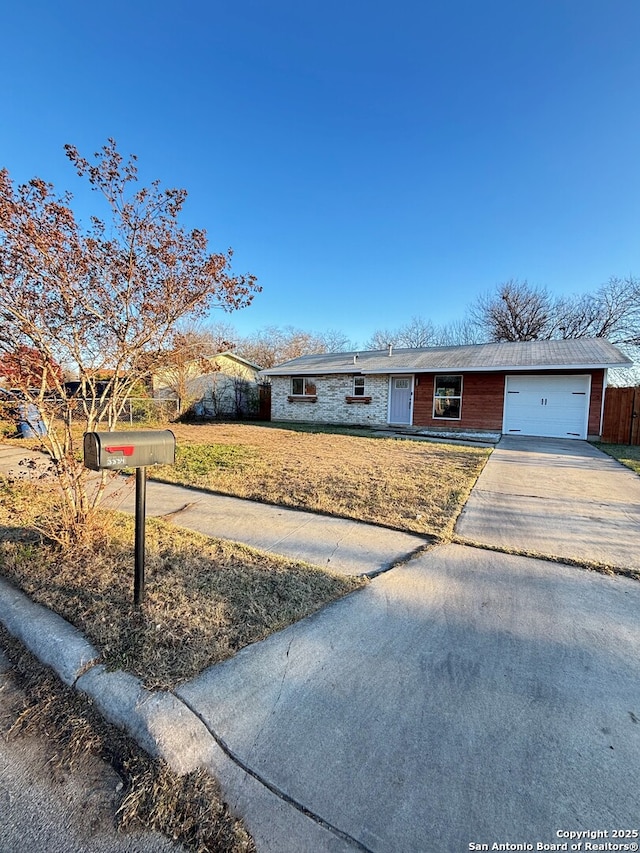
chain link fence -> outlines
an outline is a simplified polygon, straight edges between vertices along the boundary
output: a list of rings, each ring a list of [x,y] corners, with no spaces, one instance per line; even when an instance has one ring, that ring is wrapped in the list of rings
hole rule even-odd
[[[176,419],[178,412],[178,403],[174,399],[130,398],[126,403],[118,419],[119,423],[132,425],[147,425],[151,426],[168,423]],[[40,417],[32,405],[17,399],[0,400],[0,436],[14,435],[19,432],[40,434]],[[69,419],[73,422],[81,422],[86,419],[85,408],[90,406],[91,400],[74,399],[67,402],[56,400],[45,401],[45,410],[48,417],[61,420]]]

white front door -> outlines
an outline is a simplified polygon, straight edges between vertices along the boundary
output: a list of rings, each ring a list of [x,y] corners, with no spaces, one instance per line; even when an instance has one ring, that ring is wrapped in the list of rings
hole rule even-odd
[[[389,423],[396,424],[411,424],[412,420],[413,376],[409,375],[395,376],[390,377],[391,391],[390,389]]]
[[[590,375],[570,375],[558,376],[530,375],[528,376],[507,376],[505,399],[503,433],[508,434],[563,438],[586,439],[590,390]]]

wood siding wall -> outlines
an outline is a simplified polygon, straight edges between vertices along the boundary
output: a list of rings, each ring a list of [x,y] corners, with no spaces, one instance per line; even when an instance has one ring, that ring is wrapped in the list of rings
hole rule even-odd
[[[604,370],[599,370],[595,371],[591,371],[591,394],[588,424],[588,437],[600,437],[600,432],[604,386]]]
[[[602,440],[606,442],[621,444],[640,445],[640,387],[622,388],[606,388]]]
[[[434,374],[416,374],[416,380],[414,400],[413,425],[437,428],[502,430],[504,401],[505,373],[463,373],[462,407],[460,420],[433,418]],[[543,371],[544,375],[591,374],[591,394],[588,424],[588,435],[599,436],[602,401],[604,370],[586,371],[559,371]],[[540,375],[541,371],[513,371],[513,375]]]

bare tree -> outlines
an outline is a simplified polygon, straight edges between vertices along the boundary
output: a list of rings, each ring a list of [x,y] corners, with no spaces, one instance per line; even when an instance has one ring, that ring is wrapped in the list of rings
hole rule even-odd
[[[521,282],[513,279],[498,286],[496,292],[480,296],[470,310],[470,315],[487,341],[527,341],[552,338],[555,328],[555,322],[553,301],[546,290],[530,286],[526,280]]]
[[[205,322],[198,325],[198,331],[207,339],[208,339],[213,350],[217,352],[236,350],[239,337],[238,331],[232,323],[222,320],[218,320],[214,322]]]
[[[418,348],[432,346],[436,338],[436,328],[431,321],[415,315],[408,322],[394,330],[386,329],[377,329],[365,344],[366,349],[377,350],[385,349],[389,345],[405,348]]]
[[[625,279],[613,277],[594,292],[553,299],[546,290],[513,280],[499,285],[495,292],[480,297],[471,308],[471,318],[485,339],[497,341],[521,341],[541,339],[563,339],[587,337],[605,337],[617,343],[632,343],[640,341],[640,282],[631,276]]]
[[[421,317],[415,316],[407,323],[400,328],[397,344],[398,346],[410,348],[419,348],[432,346],[436,339],[436,330],[432,322]]]
[[[350,340],[341,330],[330,329],[317,334],[317,340],[324,349],[325,352],[344,352],[354,350],[358,348],[355,342]]]
[[[389,345],[398,346],[403,346],[400,342],[400,329],[391,330],[389,329],[379,329],[374,331],[370,338],[364,344],[364,349],[373,351],[386,349]]]
[[[205,230],[184,231],[178,220],[187,195],[183,189],[161,189],[159,181],[138,189],[135,156],[125,162],[111,139],[90,163],[71,145],[65,146],[67,156],[78,172],[107,201],[108,220],[92,217],[88,231],[80,227],[72,211],[70,194],[57,195],[52,185],[38,178],[15,188],[5,168],[0,173],[0,352],[16,352],[21,345],[37,350],[44,366],[55,363],[75,366],[79,380],[84,430],[91,431],[101,424],[113,429],[136,383],[147,379],[154,367],[153,354],[169,347],[174,329],[186,317],[202,317],[214,304],[228,311],[248,305],[259,288],[253,275],[231,275],[232,252],[210,254]],[[39,387],[21,389],[29,403],[36,407],[48,433],[44,440],[52,458],[65,501],[64,525],[71,538],[82,538],[104,489],[105,481],[91,496],[87,489],[87,472],[78,460],[77,433],[71,428],[72,414],[77,402],[58,375],[47,370]],[[99,374],[110,377],[98,383]],[[57,400],[49,402],[52,390]]]
[[[366,343],[365,348],[373,350],[379,350],[384,349],[390,344],[397,347],[410,348],[419,348],[477,343],[481,340],[482,336],[471,319],[461,320],[442,325],[436,325],[430,320],[415,315],[410,321],[394,330],[384,329],[376,330]]]
[[[323,333],[310,332],[292,327],[269,326],[239,340],[237,350],[242,357],[264,368],[301,356],[331,351],[342,351],[350,345],[343,333],[333,330]]]
[[[469,317],[461,320],[457,320],[437,327],[435,333],[435,346],[452,346],[471,345],[481,343],[485,340],[474,322]]]
[[[591,302],[591,321],[588,331],[589,336],[606,337],[617,343],[636,345],[640,344],[640,280],[630,276],[626,278],[612,277],[597,290]]]

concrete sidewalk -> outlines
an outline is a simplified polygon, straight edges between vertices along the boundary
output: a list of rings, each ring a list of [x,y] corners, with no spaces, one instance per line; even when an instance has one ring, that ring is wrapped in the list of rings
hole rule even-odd
[[[147,486],[147,515],[163,517],[181,527],[198,531],[207,535],[242,543],[264,551],[311,563],[340,574],[373,575],[407,559],[428,544],[433,539],[360,522],[225,496],[149,480]],[[134,493],[130,489],[125,497],[117,501],[117,507],[128,512],[134,512]]]
[[[625,570],[640,570],[640,477],[585,441],[518,437],[503,437],[486,464],[457,522],[456,533],[464,540],[485,545],[534,553],[547,556],[602,564]]]
[[[199,490],[148,480],[146,515],[161,517],[181,527],[194,530],[209,536],[238,542],[267,552],[310,563],[340,574],[374,575],[404,561],[434,540],[430,537],[407,533],[347,519],[329,516],[225,496]],[[135,512],[135,478],[122,476],[110,481],[104,506],[131,513]],[[43,460],[42,454],[0,444],[0,472],[20,471],[19,461],[24,458]]]

